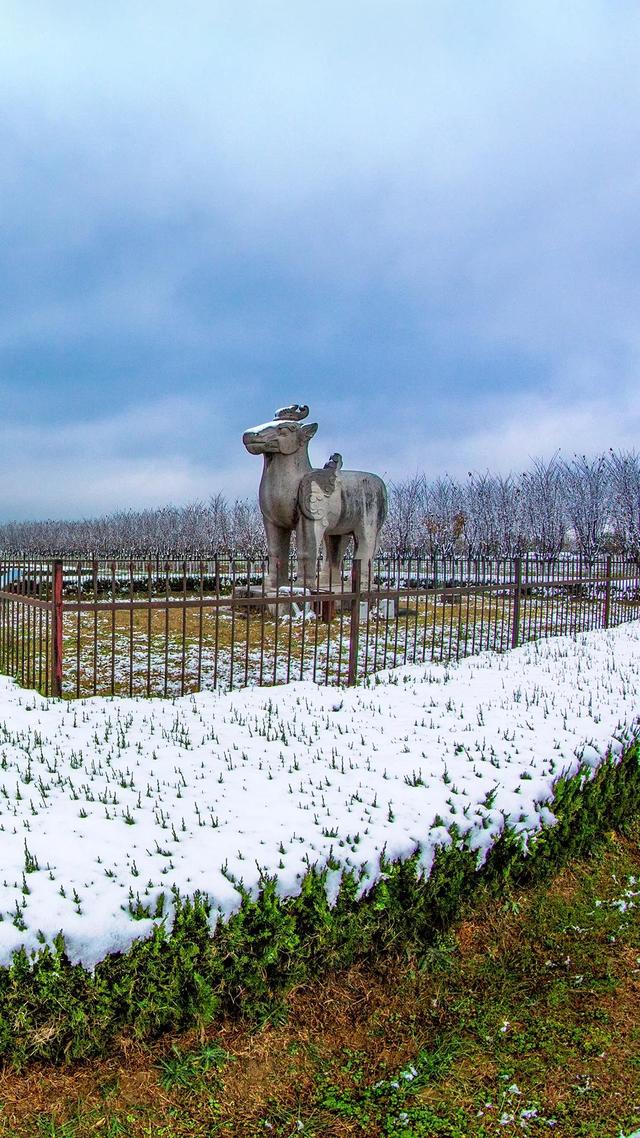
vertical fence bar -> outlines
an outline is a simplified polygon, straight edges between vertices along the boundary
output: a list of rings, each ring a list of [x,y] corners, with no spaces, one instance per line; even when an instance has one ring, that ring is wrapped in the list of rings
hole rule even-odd
[[[76,698],[79,698],[81,691],[81,660],[82,630],[82,612],[81,608],[82,596],[82,566],[80,561],[78,561],[76,571],[76,586],[75,590],[76,612],[75,616],[76,636],[76,682],[75,686],[76,692]]]
[[[605,580],[605,590],[603,620],[603,626],[606,630],[610,627],[611,611],[611,594],[612,572],[612,558],[610,553],[606,557]]]
[[[504,560],[500,557],[490,559],[489,563],[492,567],[492,573],[495,583],[493,594],[494,608],[489,618],[487,648],[493,651],[502,651],[505,634],[505,595],[509,606],[508,622],[511,620],[511,599],[506,574]],[[510,637],[510,628],[507,623],[507,637]]]
[[[336,604],[336,615],[337,625],[332,626],[331,622],[321,621],[321,629],[324,639],[324,647],[320,645],[321,652],[320,659],[322,664],[322,653],[324,649],[324,682],[325,686],[330,683],[330,669],[333,665],[333,651],[336,655],[336,669],[333,677],[335,682],[340,683],[340,672],[342,653],[344,622],[344,600],[342,596]],[[337,579],[330,563],[328,570],[328,590],[330,594],[344,593],[344,575],[342,568]],[[321,588],[321,564],[319,558],[316,563],[315,576],[315,587],[318,594],[326,589]],[[335,631],[335,638],[331,639]],[[327,584],[324,580],[323,586]]]
[[[110,566],[110,594],[111,598],[110,613],[110,652],[111,656],[110,665],[110,694],[115,696],[115,671],[116,651],[115,647],[116,643],[116,611],[115,607],[116,589],[116,565],[115,561],[111,561]]]
[[[542,565],[542,572],[545,583],[545,598],[544,625],[541,624],[541,630],[540,635],[556,635],[560,626],[560,601],[554,564],[545,559]]]
[[[465,580],[466,590],[466,608],[464,622],[464,651],[461,653],[466,657],[469,653],[469,630],[471,602],[472,595],[471,590],[475,583],[472,584],[473,580],[471,573],[470,559],[467,559]],[[459,643],[462,638],[462,619],[459,623],[460,632]],[[461,606],[461,618],[462,616],[462,604]],[[474,600],[475,598],[475,587],[474,589]]]
[[[201,690],[202,682],[203,631],[204,621],[204,577],[205,569],[202,558],[200,558],[199,565],[199,595],[198,618],[198,637],[197,660],[196,690]]]
[[[412,559],[410,555],[404,564],[403,568],[406,593],[404,612],[404,621],[402,633],[402,663],[407,664],[407,648],[409,633],[409,621],[411,609],[411,596],[410,591],[412,587]],[[397,649],[395,663],[399,663],[398,654]]]
[[[250,652],[251,618],[251,608],[249,599],[251,594],[252,584],[252,560],[248,556],[246,564],[246,568],[247,586],[246,590],[247,596],[247,602],[245,608],[245,621],[243,631],[245,640],[244,663],[244,686],[248,686],[249,682]]]
[[[180,695],[184,695],[186,690],[186,679],[187,627],[187,602],[188,568],[186,558],[182,563],[181,622],[181,646],[180,669]]]
[[[45,624],[46,616],[46,611],[39,607],[38,616],[38,670],[37,687],[40,692],[46,691],[47,684],[46,673],[46,642],[44,638],[46,634],[46,628]],[[44,577],[43,566],[38,566],[38,594],[41,599],[46,598],[46,583]]]
[[[51,642],[52,586],[52,570],[51,563],[47,563],[43,568],[43,595],[49,603],[44,611],[44,620],[45,624],[43,641],[44,645],[44,653],[45,657],[43,669],[44,685],[43,693],[48,696],[50,694],[51,674]]]
[[[220,611],[220,569],[219,556],[216,552],[214,556],[215,592],[215,597],[214,618],[215,616],[214,631],[213,660],[213,688],[217,688],[218,680],[219,635]]]
[[[273,652],[273,665],[271,682],[274,686],[277,682],[278,672],[277,670],[278,658],[279,633],[280,609],[279,611],[278,598],[280,593],[282,568],[280,560],[276,560],[275,604],[274,605],[274,629]],[[233,609],[232,612],[232,644],[234,627],[233,622]],[[232,650],[231,661],[233,666],[233,652]],[[271,581],[268,586],[271,588]]]
[[[259,664],[258,685],[262,687],[264,680],[265,632],[265,623],[267,614],[265,601],[266,591],[267,565],[263,557],[261,569],[261,592],[260,596],[262,602],[259,607],[260,633],[259,658]]]
[[[293,633],[293,593],[294,581],[293,574],[294,570],[291,562],[289,562],[286,587],[290,600],[288,607],[285,607],[285,617],[288,616],[286,664],[285,678],[284,682],[289,684],[291,676],[292,643]]]
[[[462,614],[463,598],[465,587],[465,575],[464,560],[460,558],[453,552],[451,556],[451,591],[449,659],[458,659],[460,654],[460,645],[462,634]]]
[[[424,561],[421,568],[424,593],[423,592],[424,608],[424,619],[422,627],[422,633],[419,657],[419,662],[426,662],[426,644],[428,623],[429,601],[429,594],[430,582],[428,570],[428,563]]]
[[[23,645],[22,665],[21,682],[23,686],[28,686],[29,674],[29,662],[31,651],[31,606],[27,605],[22,617],[26,617],[26,623],[23,618]],[[29,585],[29,593],[34,588],[31,579]],[[25,622],[26,624],[26,637],[25,634]]]
[[[393,590],[394,594],[393,598],[387,598],[387,602],[383,625],[382,668],[386,667],[390,630],[392,622],[394,622],[399,601],[399,597],[396,593],[396,583],[393,576],[393,562],[387,558],[384,563],[384,585],[387,591]],[[376,642],[374,654],[374,670],[378,670],[378,646]],[[378,622],[376,629],[380,628]]]
[[[63,585],[63,564],[61,560],[54,560],[53,565],[52,613],[51,631],[52,635],[51,651],[52,667],[51,683],[52,695],[58,698],[62,696],[63,678],[63,612],[62,607]]]
[[[569,585],[565,584],[561,584],[560,589],[563,601],[563,624],[562,622],[563,635],[568,635],[570,631]],[[567,576],[566,567],[558,562],[558,572],[557,576],[559,581],[568,581],[569,577]],[[571,581],[574,578],[573,563],[571,569]]]
[[[316,608],[316,618],[313,623],[313,655],[312,678],[313,682],[317,682],[317,678],[319,666],[319,636],[321,620],[318,612]],[[319,589],[317,574],[314,574],[311,588],[312,592],[318,593]]]
[[[6,655],[6,648],[5,625],[8,603],[4,597],[0,602],[0,667],[3,672],[7,672]],[[0,570],[1,578],[1,586],[3,590],[8,588],[7,560],[3,557]]]
[[[353,686],[357,679],[360,618],[361,584],[361,560],[354,560],[352,564],[351,581],[351,590],[353,594],[349,639],[348,685]]]
[[[521,643],[530,641],[531,637],[531,628],[533,601],[533,596],[530,561],[528,552],[523,555],[523,603],[521,608],[520,639]]]
[[[128,662],[129,680],[128,691],[130,698],[133,694],[134,688],[134,610],[133,606],[134,602],[134,564],[132,559],[129,560],[129,601],[128,624],[128,658]]]
[[[581,554],[577,565],[573,566],[573,570],[572,583],[568,594],[569,610],[569,635],[575,635],[578,630],[578,626],[579,604],[578,599],[580,591],[580,581],[582,574],[582,556]]]
[[[92,689],[92,694],[97,695],[98,651],[98,609],[97,605],[98,599],[98,561],[95,554],[92,559],[92,565],[91,569],[92,575],[93,617],[93,634],[92,657],[93,678]]]
[[[485,611],[488,605],[489,609],[492,586],[491,566],[487,569],[486,559],[476,557],[476,563],[477,571],[481,572],[483,582],[485,586],[482,591],[480,601],[480,615],[478,636],[476,642],[474,629],[474,650],[480,651],[484,651],[485,623]]]
[[[364,676],[368,675],[368,671],[370,632],[371,609],[373,602],[372,592],[373,562],[369,559],[367,570],[366,593],[366,610],[365,633],[364,658]]]
[[[11,604],[10,621],[10,632],[9,643],[10,647],[9,660],[9,674],[16,675],[16,668],[18,633],[18,624],[19,596],[16,596],[16,600]],[[19,577],[15,589],[17,595],[22,587]]]
[[[149,698],[151,694],[151,669],[152,647],[152,607],[151,603],[153,595],[152,561],[147,561],[147,595],[146,634],[147,638],[146,651],[146,694]]]
[[[339,568],[336,575],[331,564],[329,566],[329,576],[328,585],[330,593],[340,594],[340,599],[337,603],[336,615],[337,623],[336,637],[332,636],[335,630],[330,623],[323,624],[323,629],[326,635],[325,644],[325,685],[330,683],[330,670],[333,666],[335,655],[335,668],[332,673],[334,683],[340,684],[343,653],[344,627],[345,619],[344,585],[345,577],[344,563]],[[320,561],[317,561],[316,576],[317,590],[320,591],[321,580],[320,573]]]
[[[306,635],[307,617],[309,612],[307,591],[308,587],[307,576],[307,569],[305,564],[302,583],[303,593],[302,613],[301,632],[299,648],[300,656],[299,679],[302,680],[304,675],[304,669],[306,642]],[[293,581],[293,569],[292,567],[291,576]]]
[[[521,598],[519,620],[519,643],[525,642],[529,639],[527,633],[527,623],[530,618],[529,575],[529,571],[528,556],[525,554],[521,559],[521,577],[520,590]]]
[[[169,684],[169,652],[170,630],[170,565],[168,559],[165,559],[164,566],[165,581],[164,600],[164,670],[163,693],[165,699],[167,697]]]
[[[515,648],[519,645],[520,622],[520,613],[522,578],[522,558],[518,555],[514,560],[514,585],[513,608],[513,621],[511,643],[511,648]]]

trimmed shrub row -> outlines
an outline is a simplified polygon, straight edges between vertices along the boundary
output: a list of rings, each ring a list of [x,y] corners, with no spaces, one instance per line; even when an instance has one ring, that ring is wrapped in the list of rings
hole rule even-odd
[[[176,918],[170,933],[161,927],[125,954],[107,957],[92,973],[68,961],[62,937],[30,959],[23,950],[16,954],[10,967],[0,970],[0,1057],[19,1065],[31,1060],[81,1059],[107,1052],[118,1032],[127,1031],[145,1040],[167,1031],[208,1024],[224,1012],[235,1011],[261,1020],[269,1016],[289,987],[388,951],[417,954],[456,918],[480,882],[497,894],[510,885],[530,882],[553,874],[571,858],[589,853],[609,829],[621,829],[640,809],[640,748],[634,743],[619,761],[608,756],[594,773],[590,768],[557,783],[551,808],[559,821],[530,838],[525,852],[521,836],[507,830],[496,843],[483,867],[452,831],[453,844],[438,851],[429,878],[421,876],[418,856],[385,865],[383,878],[361,899],[356,875],[346,873],[334,907],[326,902],[325,871],[309,870],[298,897],[279,899],[275,879],[265,878],[257,900],[245,894],[240,910],[211,935],[208,903],[200,896],[185,900],[176,894]]]

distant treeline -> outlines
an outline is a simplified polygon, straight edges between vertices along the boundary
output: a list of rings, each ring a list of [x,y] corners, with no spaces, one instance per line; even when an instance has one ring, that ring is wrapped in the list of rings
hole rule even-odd
[[[551,558],[564,549],[573,549],[590,558],[607,549],[640,558],[640,457],[635,451],[613,451],[594,457],[536,459],[526,472],[503,475],[471,472],[463,482],[446,476],[431,480],[419,473],[389,484],[389,516],[382,535],[381,551],[423,555],[514,556],[530,551]],[[76,521],[51,520],[3,523],[0,527],[0,549],[8,553],[28,553],[46,555],[128,555],[236,552],[258,558],[267,553],[262,520],[256,499],[240,499],[230,502],[219,493],[204,502],[142,510],[121,510],[100,518]]]
[[[567,548],[591,558],[607,550],[640,558],[640,456],[634,451],[613,451],[593,457],[577,456],[565,461],[557,455],[549,460],[535,459],[528,471],[517,474],[500,475],[470,472],[465,482],[446,477],[430,480],[420,473],[390,486],[390,511],[384,537],[386,548],[448,555],[455,552],[473,557],[501,555],[512,557],[531,551],[550,558]]]

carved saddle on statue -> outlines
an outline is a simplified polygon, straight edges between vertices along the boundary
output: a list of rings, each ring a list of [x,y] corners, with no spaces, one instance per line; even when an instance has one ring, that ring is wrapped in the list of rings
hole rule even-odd
[[[326,468],[312,470],[302,478],[298,492],[298,505],[301,513],[310,520],[319,522],[326,526],[333,524],[339,520],[342,506],[342,497],[338,470],[334,468]]]

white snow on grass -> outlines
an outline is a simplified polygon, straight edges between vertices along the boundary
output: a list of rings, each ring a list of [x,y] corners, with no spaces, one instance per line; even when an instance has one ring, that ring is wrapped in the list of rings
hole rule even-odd
[[[359,872],[363,892],[380,876],[380,858],[401,859],[418,850],[427,873],[438,845],[451,842],[448,829],[453,822],[480,862],[507,823],[526,837],[554,820],[548,806],[558,777],[577,772],[581,760],[595,767],[610,748],[618,756],[638,733],[640,622],[614,629],[536,642],[502,655],[486,653],[454,664],[409,666],[387,672],[354,689],[320,688],[308,682],[222,694],[207,692],[172,701],[96,698],[73,702],[48,700],[0,677],[0,964],[7,964],[20,945],[33,952],[62,932],[71,959],[91,968],[109,953],[125,950],[162,918],[171,927],[173,887],[185,898],[200,890],[212,902],[212,922],[235,911],[241,902],[237,881],[257,895],[262,873],[277,876],[280,895],[295,894],[309,865],[340,864],[327,876],[330,897],[337,895],[342,868]],[[135,918],[132,911],[153,913],[164,896],[164,916]]]

